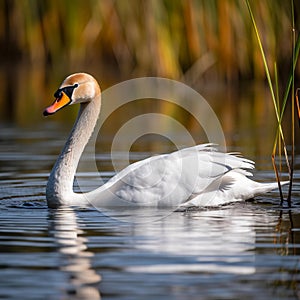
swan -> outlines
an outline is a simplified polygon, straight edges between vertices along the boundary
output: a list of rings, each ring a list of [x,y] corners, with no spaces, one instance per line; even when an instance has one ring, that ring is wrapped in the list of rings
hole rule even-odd
[[[93,132],[100,112],[101,104],[101,90],[94,77],[86,73],[74,73],[65,79],[54,95],[56,101],[44,110],[44,116],[52,115],[66,106],[80,103],[80,108],[78,116],[62,151],[53,167],[49,177],[46,189],[46,200],[49,208],[57,208],[61,206],[76,206],[97,205],[97,207],[116,206],[136,206],[173,207],[183,209],[194,207],[223,205],[228,203],[250,199],[259,194],[265,193],[278,187],[277,183],[259,183],[247,178],[252,175],[251,171],[254,167],[254,162],[233,153],[223,153],[219,151],[211,144],[203,144],[176,151],[172,153],[154,156],[132,164],[124,169],[100,187],[92,191],[84,193],[74,193],[73,188],[73,183],[76,171],[81,155]]]

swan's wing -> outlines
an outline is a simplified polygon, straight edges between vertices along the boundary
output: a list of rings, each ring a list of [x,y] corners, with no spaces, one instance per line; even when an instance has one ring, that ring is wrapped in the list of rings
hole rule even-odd
[[[187,201],[193,195],[205,192],[205,189],[215,181],[217,181],[225,174],[231,170],[235,169],[239,170],[252,169],[254,166],[253,162],[240,157],[235,156],[218,152],[209,144],[184,149],[168,154],[151,157],[133,164],[123,170],[99,189],[107,189],[116,197],[126,202],[138,205],[153,206],[177,206]],[[252,175],[248,172],[247,175]]]
[[[145,165],[149,164],[153,164],[160,163],[155,161],[158,160],[162,160],[166,158],[171,155],[174,156],[181,154],[185,156],[189,155],[194,154],[194,156],[197,151],[204,151],[208,152],[217,151],[213,146],[215,146],[215,144],[208,143],[206,144],[197,145],[195,146],[181,149],[170,154],[166,154],[156,155],[133,163],[119,172],[107,182],[108,186],[115,182],[127,175],[130,174],[134,175],[134,171]]]

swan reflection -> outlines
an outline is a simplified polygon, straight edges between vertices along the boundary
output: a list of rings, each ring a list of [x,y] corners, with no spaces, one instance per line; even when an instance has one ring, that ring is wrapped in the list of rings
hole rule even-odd
[[[86,251],[87,248],[86,243],[87,239],[82,236],[83,231],[78,228],[77,218],[75,212],[70,208],[62,208],[51,212],[50,211],[49,219],[50,231],[54,238],[57,245],[60,261],[60,270],[67,275],[67,284],[63,286],[62,290],[65,292],[64,299],[72,298],[73,299],[81,299],[94,300],[101,299],[101,297],[97,286],[101,279],[101,277],[91,268],[91,260],[93,256],[93,252]]]
[[[252,274],[256,272],[256,257],[254,249],[256,242],[256,220],[252,210],[245,205],[238,205],[233,207],[215,210],[206,210],[184,213],[186,214],[174,213],[154,225],[153,223],[141,223],[134,227],[134,235],[138,237],[143,235],[143,243],[140,243],[136,246],[143,251],[149,251],[164,256],[166,255],[175,258],[172,262],[152,264],[152,265],[140,263],[133,266],[128,266],[127,271],[135,272],[158,273],[205,272],[212,274],[222,273],[233,274]]]

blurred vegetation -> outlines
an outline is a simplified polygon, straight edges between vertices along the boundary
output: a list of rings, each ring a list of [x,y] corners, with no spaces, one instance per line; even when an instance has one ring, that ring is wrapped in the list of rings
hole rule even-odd
[[[189,84],[201,80],[235,81],[242,79],[265,79],[265,71],[245,1],[233,0],[133,0],[128,1],[116,0],[0,0],[0,51],[2,63],[27,63],[33,66],[51,68],[62,74],[82,68],[87,69],[97,66],[105,69],[106,75],[123,79],[139,76],[160,76],[177,79],[185,79]],[[280,75],[287,76],[291,63],[292,48],[291,33],[291,10],[289,1],[274,0],[250,1],[270,66],[271,71],[276,60]],[[300,2],[295,0],[296,29],[299,27]],[[299,66],[295,72],[299,75],[300,71]]]
[[[7,121],[23,125],[44,122],[41,112],[53,99],[52,95],[66,75],[79,71],[89,72],[99,80],[103,89],[119,81],[142,76],[158,76],[176,79],[184,82],[193,87],[208,99],[219,117],[227,137],[227,143],[234,145],[236,132],[250,132],[252,127],[259,128],[257,132],[253,130],[254,138],[261,137],[263,149],[267,139],[271,144],[276,131],[276,121],[269,92],[262,86],[258,88],[257,83],[265,82],[265,68],[245,0],[240,0],[73,0],[0,0],[0,121]],[[271,75],[274,75],[274,61],[277,65],[279,83],[284,86],[289,75],[292,59],[292,23],[290,1],[268,0],[260,1],[250,0],[251,5],[264,48]],[[72,122],[77,112],[77,107],[70,107],[67,111],[54,116],[50,119]],[[300,2],[295,0],[295,29],[299,29]],[[256,143],[245,134],[245,142],[249,148]],[[161,107],[162,112],[171,116],[177,113],[165,107]],[[185,117],[184,123],[189,129],[194,125]],[[300,69],[298,64],[296,70],[296,80],[300,74]],[[215,83],[225,83],[224,88]],[[251,81],[256,81],[254,86]]]

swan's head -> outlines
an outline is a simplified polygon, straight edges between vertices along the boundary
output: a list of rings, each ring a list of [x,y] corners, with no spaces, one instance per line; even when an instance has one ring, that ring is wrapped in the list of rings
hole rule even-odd
[[[91,75],[84,73],[76,73],[67,77],[62,83],[58,90],[54,94],[55,100],[52,105],[46,108],[43,114],[45,116],[53,114],[64,107],[71,104],[89,102],[93,100],[96,97],[100,95],[100,88],[97,82]]]

